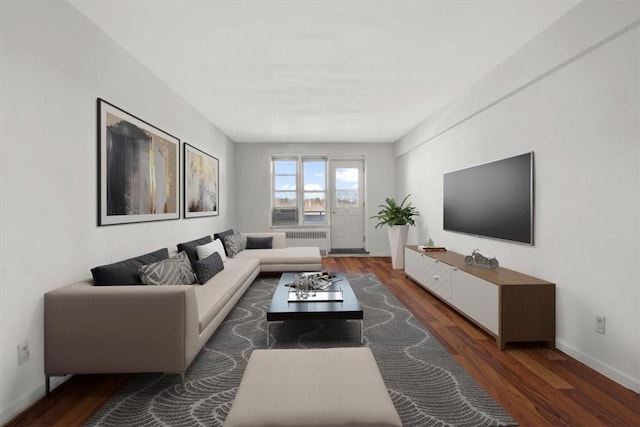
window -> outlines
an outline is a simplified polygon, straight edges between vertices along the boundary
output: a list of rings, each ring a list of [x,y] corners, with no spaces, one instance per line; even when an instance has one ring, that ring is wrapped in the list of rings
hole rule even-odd
[[[326,224],[326,159],[320,158],[283,158],[272,158],[272,225],[303,225]]]
[[[355,208],[359,207],[359,185],[358,178],[359,172],[358,168],[336,168],[335,186],[336,194],[336,208]]]

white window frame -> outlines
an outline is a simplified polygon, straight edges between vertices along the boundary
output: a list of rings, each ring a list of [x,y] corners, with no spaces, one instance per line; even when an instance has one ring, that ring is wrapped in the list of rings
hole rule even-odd
[[[324,156],[304,156],[300,155],[296,156],[287,155],[279,156],[275,155],[270,158],[271,164],[271,227],[312,226],[327,226],[329,205],[328,194],[328,158]],[[276,207],[276,172],[274,166],[275,161],[296,161],[296,196],[295,219],[278,221],[276,219],[279,213],[283,216],[290,217],[290,212],[277,212],[276,209],[283,209]],[[324,193],[325,206],[324,217],[324,221],[305,221],[304,208],[304,197],[306,193]],[[324,190],[317,191],[309,190],[305,190],[304,162],[324,162]]]

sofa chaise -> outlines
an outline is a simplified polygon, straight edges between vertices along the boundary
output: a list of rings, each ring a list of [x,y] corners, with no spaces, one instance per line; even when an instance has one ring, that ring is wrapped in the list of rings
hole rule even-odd
[[[44,299],[45,346],[45,370],[47,393],[50,388],[50,377],[72,374],[164,372],[183,375],[200,350],[261,271],[271,272],[286,271],[319,271],[322,265],[319,248],[287,248],[284,233],[243,233],[240,238],[245,245],[248,237],[271,238],[272,249],[249,249],[241,251],[232,258],[227,257],[222,270],[201,285],[159,286],[140,284],[97,286],[96,278],[81,281],[46,293]],[[190,248],[192,254],[201,242],[211,241],[211,237],[178,245],[178,248]],[[128,267],[138,261],[131,259],[120,262]]]

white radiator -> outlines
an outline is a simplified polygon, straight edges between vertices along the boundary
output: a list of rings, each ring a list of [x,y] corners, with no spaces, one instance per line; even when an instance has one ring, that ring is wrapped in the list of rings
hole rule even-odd
[[[327,255],[329,247],[329,233],[325,230],[298,230],[285,231],[286,237],[286,244],[290,247],[304,247],[315,246],[319,247],[321,255],[323,257]]]

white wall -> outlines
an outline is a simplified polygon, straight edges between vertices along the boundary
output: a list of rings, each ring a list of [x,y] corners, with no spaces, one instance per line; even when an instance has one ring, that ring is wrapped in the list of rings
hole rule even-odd
[[[424,213],[415,231],[419,240],[430,233],[436,244],[464,254],[478,247],[485,255],[496,256],[503,266],[555,282],[557,303],[557,347],[635,391],[640,391],[639,220],[640,215],[639,124],[640,37],[638,3],[628,1],[608,2],[590,1],[583,2],[474,86],[400,140],[396,146],[399,191],[414,193],[416,206]],[[443,173],[523,153],[535,151],[535,247],[442,231],[442,203]],[[594,333],[594,313],[606,316],[606,336]]]
[[[166,247],[175,250],[175,243],[209,234],[228,227],[233,217],[233,143],[223,134],[96,27],[66,1],[46,1],[15,2],[1,1],[2,66],[0,115],[1,135],[0,283],[0,423],[44,394],[43,353],[43,294],[47,291],[90,276],[91,267]],[[217,217],[102,227],[97,227],[97,182],[96,97],[101,97],[220,159],[221,215]],[[21,366],[17,364],[17,345],[27,339],[30,345],[31,361]]]
[[[367,242],[366,248],[372,256],[389,256],[390,252],[386,229],[374,229],[376,222],[368,218],[377,213],[379,204],[383,203],[386,197],[396,197],[394,148],[392,144],[337,144],[333,143],[319,144],[288,144],[262,143],[254,144],[242,143],[236,145],[236,189],[238,196],[236,200],[236,208],[237,216],[234,222],[239,230],[254,231],[267,231],[270,227],[270,213],[271,205],[270,192],[271,178],[270,163],[272,155],[322,155],[330,158],[365,158],[365,193],[366,211],[365,230]]]

